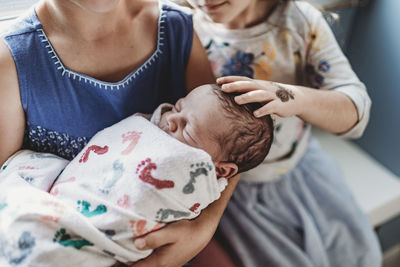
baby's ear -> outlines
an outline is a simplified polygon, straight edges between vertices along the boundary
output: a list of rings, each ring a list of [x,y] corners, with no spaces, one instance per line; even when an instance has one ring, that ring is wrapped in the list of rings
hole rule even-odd
[[[223,177],[227,179],[231,178],[233,176],[238,173],[238,167],[235,163],[223,162],[217,162],[219,163],[215,163],[215,166],[217,178],[219,178]]]

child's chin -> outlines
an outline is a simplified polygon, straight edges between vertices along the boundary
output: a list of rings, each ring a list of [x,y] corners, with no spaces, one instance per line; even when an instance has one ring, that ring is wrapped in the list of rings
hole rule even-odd
[[[228,22],[228,20],[222,15],[221,14],[207,13],[208,18],[213,22],[215,23],[222,24],[227,24]]]

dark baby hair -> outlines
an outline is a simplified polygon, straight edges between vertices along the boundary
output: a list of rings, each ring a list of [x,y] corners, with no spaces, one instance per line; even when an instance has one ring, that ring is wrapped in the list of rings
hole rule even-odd
[[[218,85],[213,84],[213,91],[219,99],[227,119],[230,120],[230,127],[224,131],[224,134],[220,134],[215,138],[221,146],[222,151],[225,155],[225,161],[235,163],[238,167],[238,174],[251,169],[262,163],[269,151],[273,140],[273,122],[269,115],[257,119],[252,113],[262,105],[258,103],[251,103],[242,105],[238,105],[234,100],[235,94],[224,93]]]

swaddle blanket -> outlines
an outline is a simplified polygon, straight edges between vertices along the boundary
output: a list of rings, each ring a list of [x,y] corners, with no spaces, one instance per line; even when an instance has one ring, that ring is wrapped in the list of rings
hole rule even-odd
[[[225,179],[217,179],[211,158],[206,152],[186,145],[174,139],[143,117],[134,115],[96,134],[78,156],[66,166],[66,161],[50,154],[42,154],[25,151],[13,157],[2,166],[3,170],[0,174],[0,266],[110,266],[117,261],[128,262],[136,261],[149,255],[151,251],[138,251],[133,244],[134,238],[160,228],[166,223],[180,219],[191,219],[197,216],[202,209],[218,198],[226,183]],[[53,185],[53,180],[64,167],[65,168]],[[47,174],[39,174],[41,169]]]

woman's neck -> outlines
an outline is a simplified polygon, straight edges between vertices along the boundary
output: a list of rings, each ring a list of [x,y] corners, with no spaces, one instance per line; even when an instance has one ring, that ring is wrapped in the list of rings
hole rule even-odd
[[[131,1],[121,0],[112,10],[103,13],[90,11],[76,4],[69,0],[47,0],[37,7],[37,13],[40,20],[48,32],[61,32],[65,35],[72,36],[78,40],[87,41],[99,41],[105,38],[108,38],[117,32],[127,27],[135,17],[143,8],[143,3],[147,1]]]
[[[158,21],[160,12],[157,0],[121,0],[109,12],[101,13],[90,12],[69,0],[44,0],[37,8],[37,14],[48,39],[65,67],[76,72],[84,74],[103,81],[114,82],[120,81],[134,69],[141,65],[156,49],[157,41]]]

